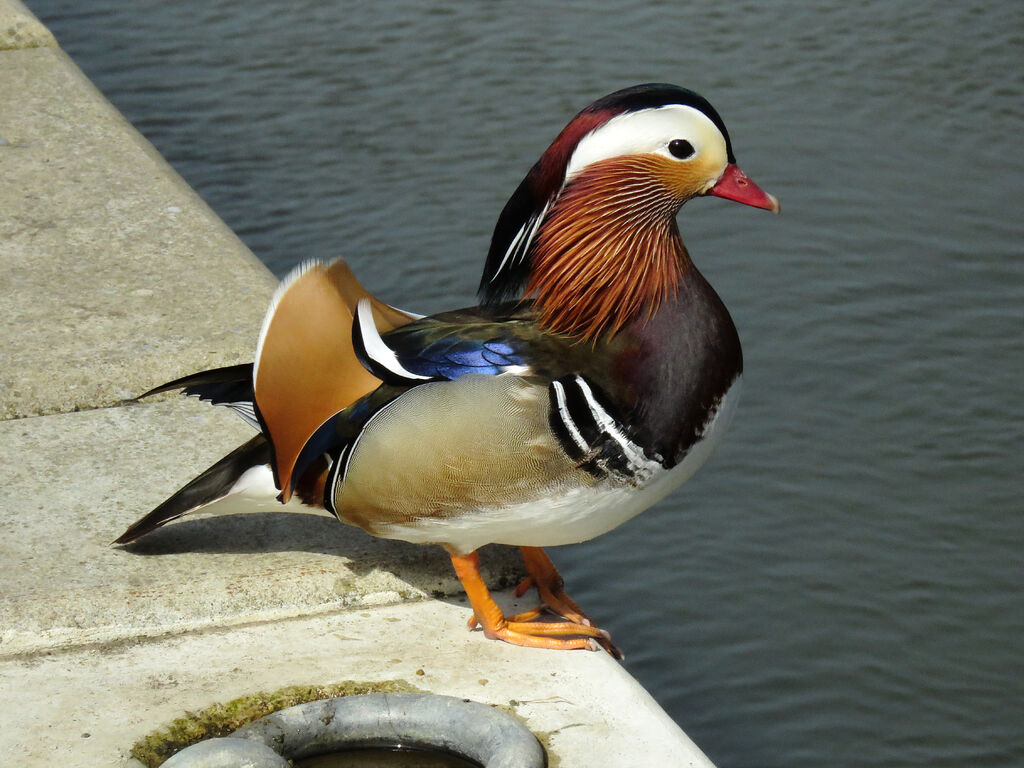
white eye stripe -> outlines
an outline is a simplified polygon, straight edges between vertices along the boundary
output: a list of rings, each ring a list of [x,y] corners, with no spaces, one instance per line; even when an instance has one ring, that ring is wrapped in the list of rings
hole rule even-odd
[[[695,108],[683,105],[669,105],[619,115],[595,129],[580,140],[567,166],[566,182],[592,163],[618,156],[655,153],[677,160],[668,149],[669,142],[680,138],[691,143],[695,151],[691,158],[705,152],[711,160],[720,160],[723,169],[728,159],[725,140],[718,128],[706,115]]]

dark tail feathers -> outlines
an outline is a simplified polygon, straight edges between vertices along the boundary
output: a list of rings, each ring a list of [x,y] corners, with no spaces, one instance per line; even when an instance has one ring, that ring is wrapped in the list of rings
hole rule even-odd
[[[173,390],[185,390],[185,394],[195,396],[215,404],[221,404],[242,399],[253,400],[252,370],[253,363],[246,363],[202,371],[185,376],[154,388],[134,399],[139,400],[160,393]]]
[[[253,467],[270,463],[272,459],[271,445],[261,433],[233,451],[179,490],[168,499],[129,527],[114,543],[123,544],[133,541],[170,521],[226,496],[245,471]],[[146,394],[176,388],[173,382]]]

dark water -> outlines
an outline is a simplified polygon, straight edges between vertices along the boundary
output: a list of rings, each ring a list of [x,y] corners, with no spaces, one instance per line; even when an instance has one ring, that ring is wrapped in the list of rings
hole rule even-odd
[[[725,116],[743,169],[784,203],[779,219],[718,200],[695,200],[679,220],[693,258],[729,304],[743,339],[747,361],[744,399],[723,448],[684,490],[619,530],[588,544],[554,550],[574,595],[628,651],[627,666],[720,766],[1011,766],[1024,764],[1024,481],[1022,400],[1024,308],[1024,5],[1018,2],[704,3],[330,3],[319,0],[200,2],[28,0],[81,67],[278,275],[303,258],[346,255],[364,283],[388,301],[426,313],[471,302],[494,219],[508,194],[565,121],[590,100],[629,83],[674,81],[704,93]]]
[[[431,752],[426,752],[415,750],[391,750],[380,748],[369,748],[334,753],[295,761],[295,768],[480,768],[478,763],[471,763],[458,757]]]

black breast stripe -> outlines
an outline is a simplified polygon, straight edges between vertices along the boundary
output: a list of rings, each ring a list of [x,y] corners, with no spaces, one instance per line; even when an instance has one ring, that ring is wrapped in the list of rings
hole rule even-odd
[[[612,475],[632,483],[639,484],[648,479],[655,468],[663,465],[646,457],[643,449],[629,439],[621,421],[612,416],[608,407],[590,385],[579,375],[569,375],[553,381],[549,387],[549,419],[552,429],[566,453],[583,469],[599,479]]]

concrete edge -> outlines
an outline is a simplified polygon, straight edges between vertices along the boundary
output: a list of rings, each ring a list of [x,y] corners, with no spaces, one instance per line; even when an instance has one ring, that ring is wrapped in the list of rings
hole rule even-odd
[[[58,44],[54,36],[20,0],[0,0],[0,52],[43,47],[57,48]]]

